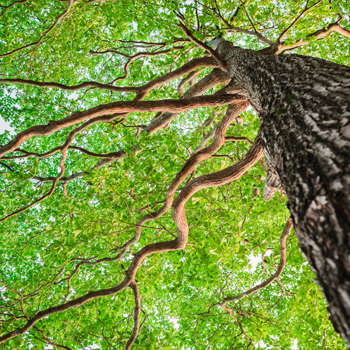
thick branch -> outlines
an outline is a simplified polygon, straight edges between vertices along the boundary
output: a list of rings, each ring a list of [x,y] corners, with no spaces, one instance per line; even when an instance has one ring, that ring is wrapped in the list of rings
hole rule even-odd
[[[204,188],[221,186],[229,182],[231,182],[239,178],[261,158],[263,154],[260,136],[258,135],[254,142],[253,146],[241,160],[232,166],[221,171],[207,175],[202,176],[194,180],[184,187],[174,202],[173,207],[173,214],[174,220],[177,226],[179,236],[180,236],[179,231],[183,237],[188,234],[188,226],[184,210],[184,206],[193,194]]]
[[[31,127],[16,135],[15,138],[6,145],[0,149],[0,157],[8,153],[13,151],[17,148],[25,141],[30,138],[37,136],[47,136],[57,131],[83,121],[105,115],[114,113],[135,112],[156,112],[166,110],[177,113],[200,107],[207,107],[218,106],[228,104],[237,99],[237,95],[221,94],[223,95],[219,95],[195,97],[189,99],[177,100],[143,101],[120,101],[98,106],[85,111],[75,113],[70,116],[58,121],[51,121],[46,125],[40,125]]]
[[[215,59],[218,64],[218,65],[223,71],[227,71],[226,63],[224,62],[218,53],[206,44],[202,42],[195,38],[185,25],[181,22],[179,25],[180,28],[189,39],[199,47],[207,51]]]
[[[197,96],[201,95],[206,91],[215,86],[229,79],[228,73],[222,71],[218,69],[214,69],[213,71],[189,89],[186,92],[180,99],[185,99],[189,98],[193,96]],[[152,134],[160,129],[177,117],[178,113],[172,113],[168,111],[157,118],[151,121],[147,127],[142,130]]]
[[[218,69],[214,69],[210,74],[197,83],[184,94],[183,98],[187,98],[203,94],[204,92],[228,79],[228,77],[226,73]],[[113,152],[108,154],[97,154],[87,151],[85,153],[91,156],[100,156],[105,159],[100,160],[92,169],[98,169],[105,165],[110,163],[113,161],[118,161],[130,155],[123,150],[117,152]],[[177,117],[178,113],[165,112],[159,120],[154,120],[143,130],[151,134],[152,134]],[[13,159],[34,156],[41,157],[48,156],[55,151],[59,151],[62,147],[58,147],[44,154],[36,154],[17,149],[16,150],[27,154],[23,156],[4,157],[3,159]],[[114,119],[117,117],[121,118],[126,116],[126,114],[117,114],[109,116],[96,117],[95,122],[106,122]],[[84,171],[82,172],[76,173],[67,177],[63,177],[60,179],[66,183],[77,178],[81,177],[89,172]],[[46,181],[54,181],[53,177],[42,178],[37,176],[35,179],[43,182]],[[137,150],[135,146],[130,147],[135,151],[139,152],[142,150]],[[137,95],[135,99],[144,97],[141,95]],[[79,147],[75,147],[76,150]],[[213,61],[210,57],[209,59]]]
[[[147,214],[138,221],[134,236],[123,246],[120,255],[121,258],[132,245],[136,243],[141,237],[142,226],[149,221],[158,219],[168,211],[173,203],[175,193],[179,186],[194,169],[198,164],[206,159],[219,150],[222,145],[225,141],[225,133],[228,127],[237,116],[246,109],[249,104],[248,101],[238,101],[229,107],[224,117],[217,126],[215,133],[215,137],[211,145],[204,149],[191,155],[191,156],[186,162],[180,171],[173,180],[167,191],[165,202],[161,208],[154,212]]]

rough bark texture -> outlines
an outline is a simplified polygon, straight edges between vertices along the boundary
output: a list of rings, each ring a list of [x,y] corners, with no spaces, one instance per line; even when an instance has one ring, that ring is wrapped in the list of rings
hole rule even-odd
[[[320,285],[329,304],[330,320],[350,348],[350,161],[350,68],[320,59],[298,55],[258,56],[247,50],[231,47],[227,43],[222,46],[221,56],[228,61],[229,73],[233,79],[229,85],[243,88],[251,103],[259,114],[264,152],[270,160],[282,183],[288,197],[288,206],[290,210],[300,247],[307,258],[317,278],[316,282]]]

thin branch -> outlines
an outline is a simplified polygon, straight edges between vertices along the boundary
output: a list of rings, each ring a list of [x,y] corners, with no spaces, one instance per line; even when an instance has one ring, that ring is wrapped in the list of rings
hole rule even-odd
[[[160,201],[156,202],[152,207],[150,206],[152,205],[148,204],[145,206],[141,208],[136,210],[136,211],[140,211],[141,213],[145,211],[146,210],[150,209],[152,210],[157,206],[160,204],[162,204],[166,202],[164,201]]]
[[[227,159],[231,160],[232,163],[234,163],[234,161],[232,157],[228,155],[213,155],[210,157],[215,158],[229,158]]]
[[[119,42],[125,43],[142,44],[152,46],[164,46],[168,44],[167,42],[153,42],[137,41],[119,40]],[[189,40],[188,39],[178,38],[174,37],[172,41],[174,43],[185,42],[189,42]]]
[[[62,151],[62,157],[60,161],[60,166],[61,170],[58,176],[54,178],[50,191],[38,199],[34,201],[28,205],[16,211],[15,211],[1,219],[0,218],[0,222],[3,222],[10,218],[19,214],[25,211],[35,205],[39,203],[52,195],[56,188],[57,184],[63,175],[65,171],[64,161],[66,158],[66,151]]]
[[[112,81],[112,85],[113,84],[118,81],[123,80],[127,78],[129,74],[128,68],[131,63],[137,59],[143,57],[150,57],[162,55],[166,54],[173,51],[177,51],[183,49],[184,47],[182,46],[178,46],[180,47],[174,47],[170,49],[165,50],[156,52],[144,52],[138,53],[133,56],[126,55],[119,52],[113,50],[109,50],[101,52],[90,51],[91,54],[101,55],[109,53],[112,53],[122,55],[129,58],[128,59],[128,60],[124,67],[124,75],[117,78]]]
[[[62,84],[53,82],[39,82],[30,80],[20,79],[0,79],[0,83],[9,83],[29,85],[46,88],[57,88],[62,90],[71,91],[75,91],[90,87],[94,87],[99,89],[112,91],[119,92],[139,92],[141,88],[137,87],[116,87],[108,84],[104,84],[92,81],[85,82],[72,86]]]
[[[15,170],[6,164],[0,161],[0,164],[12,172]]]
[[[265,43],[269,45],[273,45],[275,43],[261,34],[262,33],[250,31],[249,30],[238,27],[233,26],[226,22],[227,28],[220,28],[223,30],[232,30],[233,32],[237,32],[253,36],[255,36],[260,40]]]
[[[230,21],[231,23],[236,16],[237,18],[240,9],[240,5],[238,5],[236,11],[235,11],[230,19]]]
[[[255,27],[255,26],[250,17],[245,7],[243,2],[241,0],[241,4],[247,16],[247,17],[251,24],[253,28],[255,33],[256,33],[258,32]]]
[[[244,141],[250,144],[251,145],[254,143],[246,137],[240,137],[230,136],[226,136],[225,138],[225,142],[230,141]]]
[[[215,61],[210,57],[194,58],[181,67],[169,73],[154,79],[141,87],[116,87],[109,84],[103,84],[92,81],[85,82],[72,86],[51,82],[40,82],[22,79],[0,79],[0,83],[12,83],[30,85],[41,87],[50,87],[70,91],[75,91],[89,87],[91,87],[118,92],[134,92],[138,93],[140,99],[144,98],[146,94],[154,88],[164,84],[169,81],[173,80],[194,70],[201,67],[216,67]]]
[[[137,284],[135,280],[133,280],[129,285],[129,287],[133,290],[135,303],[134,314],[134,326],[132,334],[128,341],[126,345],[125,350],[130,350],[133,344],[136,339],[140,329],[140,323],[141,303],[141,299]]]
[[[18,0],[20,1],[16,1],[11,4],[7,6],[4,6],[0,5],[1,8],[4,8],[4,11],[0,14],[0,18],[5,14],[7,10],[17,4],[24,3],[28,1],[29,0]]]
[[[196,71],[193,71],[184,78],[183,78],[178,86],[177,90],[180,98],[181,97],[183,96],[183,89],[185,84],[190,81],[196,77],[200,74],[200,71],[194,72]]]
[[[276,42],[280,42],[283,38],[294,25],[298,22],[300,18],[313,8],[323,1],[324,0],[318,0],[316,3],[309,7],[307,7],[308,5],[308,0],[304,9],[290,25],[281,33]]]
[[[280,262],[276,271],[272,276],[262,283],[255,287],[254,287],[247,291],[235,297],[228,297],[224,299],[224,303],[241,300],[245,297],[265,288],[269,285],[274,281],[279,278],[282,273],[286,263],[286,241],[289,234],[293,226],[291,218],[289,218],[286,224],[280,239]]]
[[[228,28],[220,28],[220,30],[229,30],[231,31],[243,33],[248,35],[255,36],[260,40],[265,43],[269,45],[273,45],[275,43],[274,42],[270,40],[257,31],[252,31],[238,27],[233,26],[219,13],[211,8],[208,7],[203,4],[201,5],[204,6],[215,13],[218,17],[220,19],[224,22],[227,27]],[[232,21],[235,16],[237,16],[240,7],[238,5],[238,7],[235,13],[232,17],[230,21]]]
[[[24,46],[7,53],[3,54],[0,54],[1,59],[2,58],[21,51],[27,48],[34,46],[36,46],[36,47],[40,45],[44,37],[50,33],[56,26],[60,20],[66,16],[69,12],[72,6],[73,2],[73,0],[69,0],[69,3],[66,9],[62,14],[57,17],[53,25],[46,31],[45,31],[39,39],[39,40],[35,42]]]
[[[339,24],[339,20],[325,27],[307,35],[308,38],[313,38],[316,40],[320,40],[329,34],[330,32],[334,31],[349,38],[350,38],[350,31],[341,27]],[[308,44],[309,42],[305,40],[301,40],[291,45],[285,45],[284,41],[278,45],[278,52],[285,50],[292,50],[304,45]]]
[[[236,317],[231,309],[225,305],[222,305],[222,308],[228,312],[233,318],[240,328],[242,334],[246,337],[249,342],[250,346],[253,343],[249,336],[246,334],[241,324]]]
[[[45,333],[37,327],[35,326],[33,326],[34,329],[41,334],[45,342],[46,342],[56,348],[59,348],[67,350],[72,350],[72,349],[66,346],[59,344],[53,342],[53,341],[46,337]],[[37,339],[39,339],[38,337]]]

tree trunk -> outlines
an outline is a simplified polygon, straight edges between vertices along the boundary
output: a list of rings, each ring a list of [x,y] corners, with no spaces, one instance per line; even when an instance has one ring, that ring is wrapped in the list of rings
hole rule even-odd
[[[250,51],[232,47],[229,51],[226,47],[220,52],[220,45],[217,52],[228,61],[228,67],[232,80],[229,85],[238,86],[246,93],[252,105],[258,112],[261,125],[261,133],[264,151],[279,177],[288,197],[288,205],[300,246],[317,277],[316,281],[321,287],[329,305],[330,318],[335,329],[350,347],[350,68],[317,58],[296,55],[258,56]]]

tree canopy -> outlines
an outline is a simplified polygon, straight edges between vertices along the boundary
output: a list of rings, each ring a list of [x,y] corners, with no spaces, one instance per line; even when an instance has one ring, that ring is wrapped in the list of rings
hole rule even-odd
[[[204,42],[220,34],[238,46],[269,55],[294,53],[321,58],[350,66],[350,2],[343,0],[284,0],[280,1],[258,0],[237,1],[215,0],[164,1],[160,0],[51,0],[0,0],[0,116],[12,126],[0,136],[0,221],[1,247],[0,306],[1,338],[6,349],[216,349],[346,349],[344,342],[334,330],[328,318],[327,304],[308,264],[302,256],[289,216],[285,192],[278,190],[270,201],[264,201],[263,191],[266,172],[262,150],[258,143],[259,120],[255,112],[239,95],[221,93],[229,78]],[[223,181],[213,183],[211,175],[220,172]],[[188,240],[179,243],[179,233],[188,231]]]

